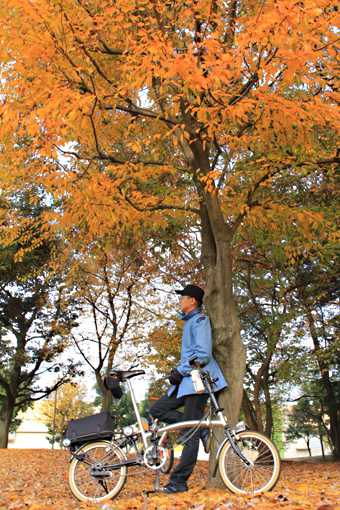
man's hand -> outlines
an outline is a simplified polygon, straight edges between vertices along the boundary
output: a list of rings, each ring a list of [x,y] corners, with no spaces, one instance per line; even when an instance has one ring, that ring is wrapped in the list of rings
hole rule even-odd
[[[170,384],[175,385],[179,385],[183,378],[183,377],[177,369],[176,367],[175,369],[171,370],[171,373],[169,378]]]

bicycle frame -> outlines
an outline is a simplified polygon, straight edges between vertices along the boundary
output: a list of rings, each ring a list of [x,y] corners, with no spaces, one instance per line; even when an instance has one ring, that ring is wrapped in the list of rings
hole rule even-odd
[[[221,414],[222,419],[218,420],[210,420],[210,419],[203,421],[197,420],[181,422],[165,426],[158,429],[158,433],[161,434],[161,438],[160,443],[162,442],[167,432],[177,431],[183,428],[191,428],[196,427],[199,425],[206,428],[215,427],[226,427],[227,423],[226,418]],[[137,403],[135,397],[131,381],[128,378],[127,382],[130,393],[133,406],[136,415],[137,421],[140,431],[142,442],[145,449],[149,446],[148,439],[150,440],[153,432],[145,432],[140,415]]]
[[[157,428],[157,435],[160,435],[160,439],[157,438],[157,444],[161,444],[167,433],[180,430],[184,428],[199,428],[201,427],[210,429],[216,427],[224,428],[227,436],[218,449],[215,461],[215,468],[212,476],[215,477],[217,469],[220,453],[225,442],[229,440],[236,454],[248,465],[249,461],[245,458],[233,441],[231,436],[246,429],[244,422],[239,422],[236,426],[235,430],[230,431],[226,418],[222,413],[223,409],[219,407],[215,396],[210,384],[209,377],[199,366],[195,367],[200,371],[205,386],[210,396],[211,400],[210,406],[215,408],[215,413],[219,420],[214,420],[208,419],[203,421],[199,420],[193,420],[167,425],[165,427]],[[145,432],[140,415],[137,403],[135,397],[131,381],[127,378],[127,382],[130,393],[133,406],[137,420],[143,445],[145,449],[149,446],[148,440],[152,440],[154,432]]]

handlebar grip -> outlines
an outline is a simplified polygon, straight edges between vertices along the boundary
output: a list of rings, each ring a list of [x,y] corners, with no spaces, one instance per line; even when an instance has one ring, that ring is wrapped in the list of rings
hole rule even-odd
[[[195,363],[195,362],[197,358],[197,356],[193,356],[195,357],[190,358],[188,361],[191,366],[192,366],[199,365]]]
[[[191,357],[188,361],[190,365],[195,367],[196,368],[201,368],[201,369],[207,364],[205,363],[200,363],[196,362],[197,358],[197,356]]]

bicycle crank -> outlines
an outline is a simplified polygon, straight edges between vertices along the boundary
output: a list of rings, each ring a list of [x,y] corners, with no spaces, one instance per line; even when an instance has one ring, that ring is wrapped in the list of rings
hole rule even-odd
[[[146,449],[144,456],[144,464],[149,468],[155,470],[162,468],[165,464],[168,456],[165,448],[158,446],[156,450],[156,446],[151,446]]]

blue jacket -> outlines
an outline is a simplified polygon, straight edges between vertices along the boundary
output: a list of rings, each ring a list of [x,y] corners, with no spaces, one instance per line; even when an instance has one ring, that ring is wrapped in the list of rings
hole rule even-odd
[[[197,363],[205,363],[203,370],[208,372],[212,378],[218,377],[217,386],[214,387],[215,391],[219,390],[227,386],[226,382],[221,371],[212,355],[212,339],[210,319],[201,313],[201,308],[199,307],[185,315],[182,313],[180,318],[185,321],[183,331],[181,355],[181,362],[177,369],[183,377],[178,389],[178,397],[195,393],[190,373],[194,369],[187,361],[197,355]],[[176,388],[176,386],[172,386],[168,393],[169,397]]]

